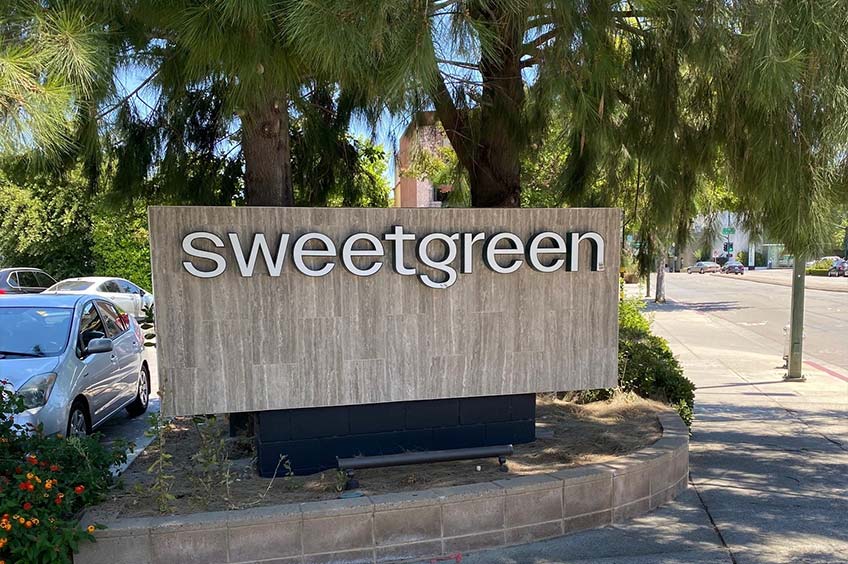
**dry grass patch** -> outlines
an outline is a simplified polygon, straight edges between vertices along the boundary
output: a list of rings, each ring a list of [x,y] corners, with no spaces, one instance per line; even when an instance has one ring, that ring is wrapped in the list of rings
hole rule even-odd
[[[509,474],[500,473],[496,459],[486,459],[361,470],[356,473],[364,495],[417,490],[497,480],[509,475],[515,476],[545,473],[579,465],[601,462],[637,450],[658,440],[662,434],[656,414],[668,407],[628,394],[616,396],[613,400],[581,405],[541,394],[537,399],[537,439],[534,443],[515,446],[515,453],[508,461]],[[257,477],[253,468],[252,449],[249,444],[226,438],[226,425],[221,421],[213,430],[228,456],[213,471],[200,475],[194,456],[209,444],[209,437],[201,437],[189,419],[177,419],[167,433],[165,451],[172,455],[169,473],[175,476],[170,493],[174,496],[171,513],[179,514],[331,499],[338,497],[338,489],[344,478],[332,471],[310,476],[292,476],[269,479]],[[108,501],[97,509],[99,519],[158,515],[152,487],[153,477],[146,471],[159,453],[152,445],[128,468]]]

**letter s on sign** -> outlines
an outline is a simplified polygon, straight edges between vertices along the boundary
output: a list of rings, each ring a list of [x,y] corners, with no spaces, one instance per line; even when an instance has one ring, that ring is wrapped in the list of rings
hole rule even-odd
[[[194,276],[202,278],[213,278],[219,276],[225,271],[227,264],[224,257],[216,253],[199,249],[193,246],[193,242],[198,239],[205,239],[211,241],[217,248],[223,248],[224,244],[221,238],[211,233],[205,232],[195,232],[187,235],[183,238],[182,245],[183,251],[190,256],[210,260],[214,262],[216,266],[213,270],[207,271],[200,270],[190,261],[185,261],[182,263],[187,272]]]

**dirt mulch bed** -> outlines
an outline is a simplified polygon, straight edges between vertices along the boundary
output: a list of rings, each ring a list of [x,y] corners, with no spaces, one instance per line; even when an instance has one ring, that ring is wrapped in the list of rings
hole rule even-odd
[[[610,401],[581,405],[541,395],[537,400],[537,439],[534,443],[515,446],[515,454],[508,460],[508,474],[499,471],[496,459],[486,459],[359,470],[356,475],[364,495],[418,490],[497,480],[505,477],[546,473],[570,467],[606,461],[649,445],[662,437],[656,414],[663,405],[627,395],[617,397]],[[228,439],[224,420],[218,421],[203,433],[199,433],[191,418],[178,418],[172,422],[165,435],[165,452],[171,455],[167,474],[173,476],[169,492],[173,497],[168,503],[170,514],[185,514],[200,511],[217,511],[338,498],[344,478],[334,471],[308,476],[291,476],[272,479],[260,478],[255,474],[252,446],[243,440]],[[159,451],[155,443],[143,452],[124,473],[107,501],[93,511],[93,517],[101,520],[159,515],[154,477],[148,470],[158,457]]]

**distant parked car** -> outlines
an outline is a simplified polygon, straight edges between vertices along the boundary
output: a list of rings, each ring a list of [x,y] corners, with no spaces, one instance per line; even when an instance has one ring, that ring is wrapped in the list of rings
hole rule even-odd
[[[133,416],[142,414],[148,408],[150,385],[149,368],[143,357],[143,336],[137,321],[100,296],[39,294],[8,296],[0,301],[0,378],[10,390],[23,400],[25,411],[15,416],[15,424],[41,426],[44,434],[86,435],[111,416],[125,409]]]
[[[721,272],[731,274],[744,274],[746,268],[740,262],[736,261],[731,261],[726,263],[721,269]]]
[[[828,277],[840,276],[844,276],[848,277],[848,261],[840,258],[836,258],[833,262],[830,268],[827,273]]]
[[[55,279],[40,269],[32,268],[22,268],[8,268],[0,269],[0,294],[10,294],[39,293],[56,283]]]
[[[125,311],[140,319],[145,317],[145,308],[152,308],[154,303],[153,294],[122,278],[94,277],[69,278],[47,288],[46,293],[81,294],[95,294],[109,299]]]
[[[699,261],[692,265],[687,268],[687,273],[690,274],[694,272],[697,272],[702,274],[706,272],[718,272],[721,270],[721,266],[718,263],[710,261]]]

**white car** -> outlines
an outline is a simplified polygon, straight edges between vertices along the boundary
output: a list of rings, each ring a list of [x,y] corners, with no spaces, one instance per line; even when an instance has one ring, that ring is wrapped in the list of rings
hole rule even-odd
[[[153,307],[154,301],[153,294],[122,278],[96,277],[81,277],[66,279],[61,281],[48,288],[44,293],[53,294],[79,294],[98,295],[108,299],[117,305],[124,311],[131,314],[139,320],[145,317],[144,309]]]

